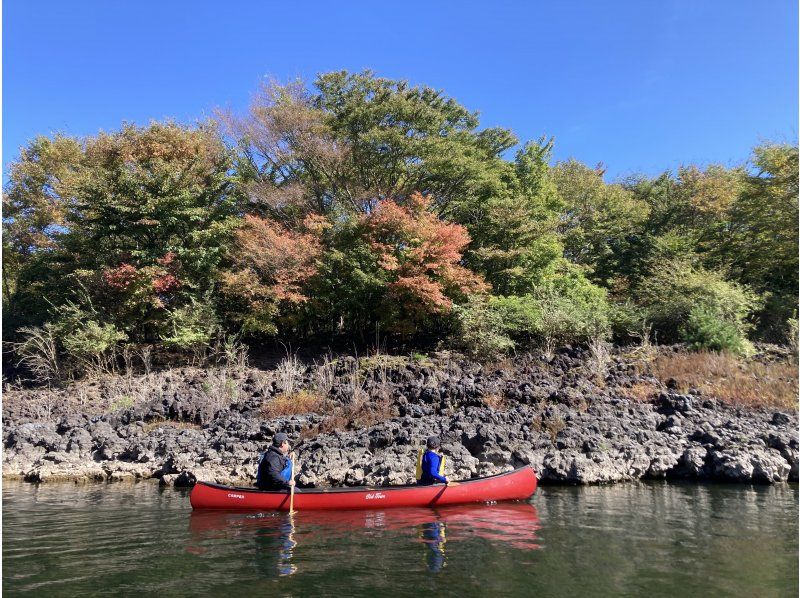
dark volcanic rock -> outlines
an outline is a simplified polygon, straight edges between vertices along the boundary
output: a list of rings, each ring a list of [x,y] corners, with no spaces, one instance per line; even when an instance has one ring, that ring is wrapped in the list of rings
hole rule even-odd
[[[223,391],[236,379],[240,394],[229,400],[208,390],[212,373],[178,370],[167,373],[144,400],[128,408],[88,416],[65,407],[70,401],[43,390],[41,400],[49,402],[47,412],[37,412],[25,405],[37,397],[29,390],[17,401],[4,402],[3,474],[38,482],[57,479],[105,480],[159,478],[162,484],[191,485],[200,479],[224,483],[252,483],[259,453],[265,450],[274,432],[285,431],[294,437],[299,457],[298,483],[303,486],[400,484],[412,482],[418,449],[429,435],[440,435],[448,459],[447,472],[453,480],[488,475],[530,464],[544,482],[575,484],[603,483],[642,479],[700,479],[757,483],[774,483],[798,479],[798,423],[797,414],[732,408],[695,390],[680,394],[676,383],[662,385],[652,378],[637,377],[637,368],[616,357],[601,388],[588,379],[584,365],[587,353],[579,347],[566,347],[550,360],[529,359],[510,367],[487,368],[448,356],[437,362],[410,362],[362,372],[360,392],[347,377],[361,366],[352,356],[337,360],[327,405],[350,409],[360,401],[385,401],[390,407],[389,418],[339,429],[332,415],[311,413],[263,419],[261,406],[283,388],[271,373],[252,371],[224,381]],[[627,400],[624,390],[642,381],[658,386],[657,398],[653,403]],[[302,373],[303,386],[311,385],[316,373],[311,367]]]

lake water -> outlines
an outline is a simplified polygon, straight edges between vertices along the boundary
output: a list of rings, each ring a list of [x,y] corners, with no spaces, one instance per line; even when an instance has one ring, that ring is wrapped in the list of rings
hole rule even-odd
[[[241,595],[348,596],[352,595],[565,596],[798,596],[798,485],[770,487],[652,483],[591,487],[542,487],[530,503],[483,506],[328,513],[265,514],[191,512],[187,490],[159,489],[154,483],[97,485],[3,483],[2,589],[5,595],[75,596],[116,594],[237,596]]]

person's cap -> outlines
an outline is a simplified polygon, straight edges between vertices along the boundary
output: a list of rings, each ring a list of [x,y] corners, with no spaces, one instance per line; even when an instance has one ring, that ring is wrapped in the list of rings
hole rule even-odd
[[[441,444],[441,442],[438,436],[432,436],[427,439],[427,447],[430,448],[438,448]]]
[[[289,440],[288,435],[284,433],[280,432],[276,433],[273,439],[273,443],[275,446],[279,446],[284,442]]]

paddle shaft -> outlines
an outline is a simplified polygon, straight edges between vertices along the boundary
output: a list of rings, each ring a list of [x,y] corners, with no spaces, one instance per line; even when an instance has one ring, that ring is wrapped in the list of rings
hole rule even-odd
[[[291,467],[290,482],[294,482],[295,472],[295,456],[293,452],[291,455]],[[290,486],[290,513],[293,513],[293,503],[295,487],[293,483]]]

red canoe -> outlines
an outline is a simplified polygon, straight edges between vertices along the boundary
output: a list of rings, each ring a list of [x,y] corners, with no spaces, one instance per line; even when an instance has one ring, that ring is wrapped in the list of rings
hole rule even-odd
[[[382,509],[386,508],[436,506],[529,499],[537,489],[537,478],[532,468],[526,466],[509,472],[487,477],[468,480],[449,486],[438,484],[427,486],[408,485],[373,488],[359,487],[327,489],[297,489],[294,498],[294,509],[300,510]],[[274,510],[289,510],[289,492],[262,491],[251,488],[231,487],[199,481],[191,492],[190,501],[193,509]]]

